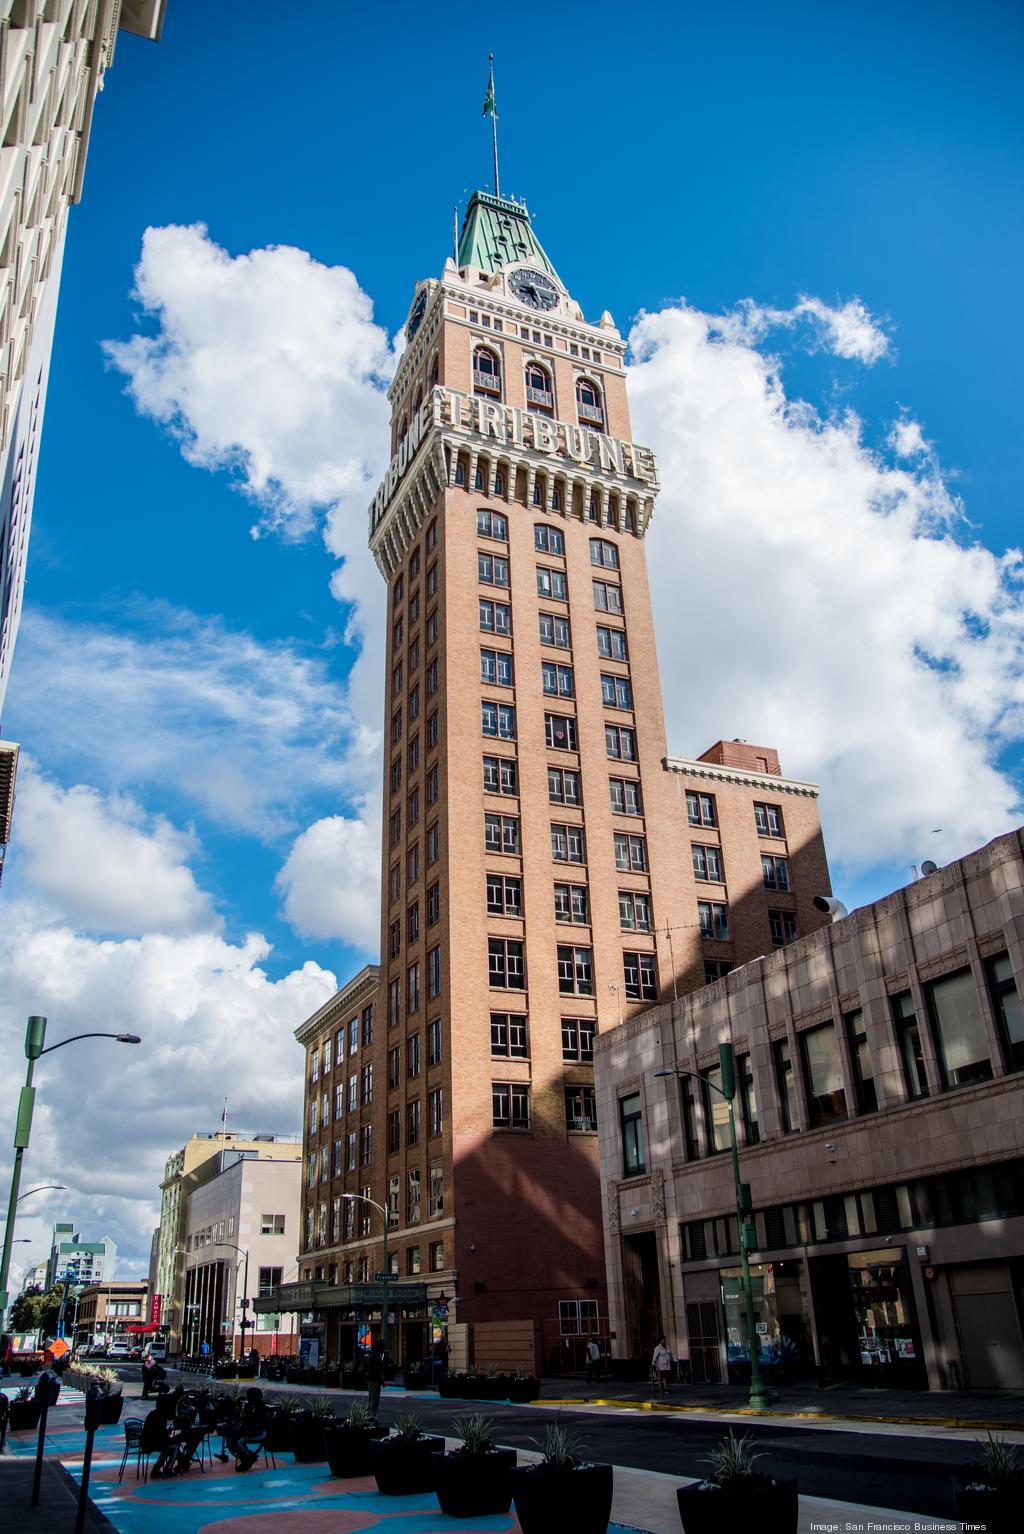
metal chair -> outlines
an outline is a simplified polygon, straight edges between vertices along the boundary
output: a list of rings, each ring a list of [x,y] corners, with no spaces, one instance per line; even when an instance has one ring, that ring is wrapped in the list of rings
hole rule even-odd
[[[125,1445],[118,1476],[119,1484],[123,1479],[123,1475],[128,1459],[134,1450],[136,1457],[136,1474],[138,1479],[140,1454],[144,1421],[140,1418],[129,1418],[123,1420],[122,1425],[125,1435]]]

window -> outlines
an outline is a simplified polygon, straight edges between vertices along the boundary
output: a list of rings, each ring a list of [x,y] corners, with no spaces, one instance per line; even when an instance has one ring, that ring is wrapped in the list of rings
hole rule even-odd
[[[501,916],[522,917],[522,882],[519,877],[488,873],[486,877],[487,897],[487,910],[489,914]]]
[[[481,681],[494,685],[511,687],[513,683],[513,660],[509,652],[480,649],[480,671]]]
[[[615,866],[620,871],[647,872],[646,841],[644,837],[622,833],[614,833],[614,844]]]
[[[566,572],[539,566],[536,569],[537,592],[540,596],[563,601],[567,600]]]
[[[419,880],[419,843],[415,842],[409,849],[407,857],[407,883],[410,888]]]
[[[370,1165],[372,1158],[372,1124],[363,1124],[360,1130],[360,1166]]]
[[[388,1050],[388,1086],[389,1090],[397,1089],[400,1084],[401,1076],[401,1047],[397,1045]]]
[[[745,1143],[749,1146],[760,1142],[760,1132],[754,1082],[752,1059],[750,1053],[744,1053],[736,1056],[737,1095],[739,1103]]]
[[[519,823],[518,817],[487,814],[485,818],[485,850],[489,852],[513,854],[518,854],[520,850]]]
[[[417,962],[409,967],[407,974],[407,1012],[411,1014],[419,1009],[421,996],[421,975],[420,964]]]
[[[509,636],[511,632],[511,608],[504,604],[484,599],[479,601],[479,626],[482,631],[505,636]]]
[[[516,1083],[492,1083],[492,1120],[494,1128],[530,1129],[530,1090],[528,1085]]]
[[[337,1120],[343,1117],[345,1109],[344,1090],[344,1083],[340,1080],[335,1084],[334,1099],[334,1118]]]
[[[654,955],[645,953],[625,952],[623,958],[625,994],[628,1000],[653,1001],[657,1000],[657,985]]]
[[[409,573],[410,581],[414,580],[418,575],[420,570],[421,558],[418,547],[411,555],[409,565]]]
[[[331,1068],[332,1046],[332,1040],[329,1035],[324,1041],[323,1046],[323,1068],[325,1075]]]
[[[412,1224],[419,1222],[421,1218],[421,1174],[419,1169],[409,1169],[407,1176],[407,1223]]]
[[[573,769],[565,769],[548,767],[548,784],[549,802],[561,804],[579,805],[581,801],[580,778],[579,772]]]
[[[593,1019],[577,1018],[561,1018],[562,1056],[565,1061],[589,1062],[593,1060],[593,1043],[596,1025]]]
[[[408,748],[408,769],[411,776],[418,767],[420,758],[420,738],[417,733],[410,741]]]
[[[524,958],[524,945],[522,941],[499,938],[488,938],[488,958],[489,984],[491,988],[506,989],[525,989]]]
[[[441,912],[440,889],[439,883],[435,882],[428,888],[426,900],[427,908],[427,926],[433,925],[439,920]]]
[[[543,524],[537,524],[534,529],[535,535],[535,547],[538,551],[554,555],[562,556],[565,552],[564,534],[560,528]]]
[[[560,923],[589,924],[589,908],[587,887],[583,885],[575,885],[556,883],[554,887],[554,908],[556,921]]]
[[[648,894],[631,891],[619,891],[620,928],[624,931],[648,932],[652,930],[650,898]]]
[[[809,1098],[811,1127],[838,1121],[847,1118],[847,1107],[838,1040],[834,1023],[830,1022],[799,1034]]]
[[[639,1093],[620,1099],[619,1106],[620,1134],[622,1151],[623,1176],[627,1178],[645,1174],[645,1164],[644,1141],[642,1121],[641,1099]]]
[[[373,1099],[373,1063],[362,1066],[360,1076],[360,1101],[362,1105],[369,1105]]]
[[[754,803],[754,809],[755,823],[758,834],[762,836],[780,837],[784,835],[781,809],[775,805]]]
[[[566,1129],[570,1132],[597,1132],[596,1100],[595,1087],[587,1085],[571,1085],[564,1088]]]
[[[551,837],[552,857],[554,861],[583,864],[585,861],[584,829],[580,826],[552,823],[551,828]]]
[[[344,1205],[344,1239],[349,1242],[355,1238],[356,1220],[356,1215],[357,1205],[353,1202],[346,1201]]]
[[[436,517],[430,524],[427,531],[426,540],[426,548],[428,552],[432,551],[437,545],[438,528]]]
[[[417,786],[408,797],[407,808],[407,823],[410,830],[418,823],[420,812],[420,792]]]
[[[419,1033],[408,1036],[406,1043],[406,1056],[407,1078],[411,1080],[419,1077],[421,1066],[421,1043]]]
[[[437,998],[441,992],[442,977],[441,956],[441,949],[439,944],[429,950],[427,956],[427,967],[428,971],[427,988],[428,1001]]]
[[[436,1019],[429,1023],[427,1031],[427,1044],[428,1068],[441,1064],[442,1054],[441,1020]]]
[[[612,759],[628,761],[635,761],[637,757],[635,731],[631,728],[605,724],[606,754]]]
[[[285,1214],[261,1214],[261,1235],[285,1235]]]
[[[401,982],[397,978],[389,982],[388,1027],[397,1026],[401,1018]]]
[[[932,983],[925,987],[935,1035],[943,1086],[948,1089],[991,1079],[992,1068],[977,987],[971,970],[964,970]]]
[[[728,907],[723,903],[699,901],[697,905],[701,938],[720,941],[730,941],[730,935],[728,917]]]
[[[428,830],[426,841],[426,855],[428,865],[432,864],[438,859],[440,852],[440,829],[439,822],[435,822]]]
[[[437,1087],[428,1092],[428,1133],[431,1137],[441,1134],[443,1130],[443,1096],[441,1087]]]
[[[619,557],[617,547],[611,542],[601,539],[591,539],[589,543],[591,564],[611,569],[619,569]]]
[[[796,916],[791,912],[781,911],[769,911],[769,925],[772,944],[776,946],[784,946],[796,940],[797,936]]]
[[[590,379],[581,377],[576,380],[576,396],[578,416],[581,422],[586,421],[599,427],[603,426],[604,414],[601,402],[601,393],[598,385]]]
[[[542,611],[539,615],[539,634],[541,643],[561,648],[569,648],[571,644],[571,633],[569,620]]]
[[[504,795],[516,795],[518,791],[516,761],[511,758],[483,756],[483,784],[485,792]]]
[[[763,884],[766,889],[784,891],[788,892],[791,888],[789,873],[789,862],[787,858],[766,854],[761,856]]]
[[[309,1106],[309,1130],[310,1134],[316,1134],[318,1127],[318,1122],[319,1100],[317,1096],[311,1098]]]
[[[1018,1070],[1024,1068],[1024,1019],[1009,956],[1002,954],[990,959],[988,966],[988,978],[1009,1070]]]
[[[407,708],[407,714],[410,725],[419,716],[420,708],[420,689],[418,683],[410,693]]]
[[[429,1248],[430,1258],[430,1269],[434,1272],[439,1272],[444,1271],[445,1264],[444,1257],[444,1245],[443,1241],[438,1241],[430,1244]]]
[[[406,1106],[406,1138],[407,1146],[413,1146],[419,1143],[421,1119],[421,1101],[417,1098],[408,1102]]]
[[[410,641],[408,656],[408,662],[410,675],[418,668],[420,656],[420,644],[418,636]]]
[[[435,763],[429,770],[426,777],[426,801],[428,806],[436,804],[439,798],[439,766]]]
[[[410,626],[414,624],[418,621],[420,608],[420,601],[418,588],[411,592],[409,602],[409,618]]]
[[[855,1095],[858,1112],[862,1114],[877,1111],[877,1097],[871,1056],[869,1051],[863,1011],[859,1009],[844,1018],[853,1067]]]
[[[614,813],[638,816],[643,814],[640,785],[637,780],[627,779],[609,778],[611,808]]]
[[[602,701],[605,706],[620,709],[632,710],[633,704],[631,685],[628,678],[601,673],[601,689]]]
[[[514,706],[504,705],[491,701],[482,701],[481,708],[482,734],[486,737],[505,739],[516,739],[516,718]]]
[[[347,1091],[347,1110],[350,1114],[355,1112],[358,1104],[358,1072],[353,1072],[348,1076]]]
[[[781,1107],[784,1133],[794,1133],[799,1124],[799,1107],[797,1089],[790,1046],[788,1039],[781,1039],[773,1042],[772,1047],[773,1060]]]
[[[403,684],[403,664],[400,660],[392,669],[391,686],[391,694],[393,698],[397,697],[401,692]]]
[[[400,755],[391,762],[389,777],[389,787],[392,794],[396,792],[401,786],[402,778],[402,761]]]
[[[310,1078],[311,1082],[317,1082],[319,1077],[320,1057],[318,1048],[314,1047],[310,1053]]]
[[[490,1020],[491,1057],[528,1058],[527,1019],[526,1014],[511,1014],[504,1012],[491,1012]]]
[[[578,748],[577,726],[575,718],[550,714],[545,714],[545,744],[550,749],[571,750],[575,752]]]
[[[435,657],[430,662],[427,668],[426,677],[426,686],[427,696],[430,697],[436,693],[439,683],[439,672],[438,661]]]
[[[687,819],[690,825],[715,827],[717,823],[715,800],[713,796],[691,791],[686,792]]]
[[[493,396],[501,394],[501,367],[499,355],[488,347],[478,346],[473,351],[473,375],[474,393]]]
[[[574,697],[574,676],[572,667],[551,662],[542,662],[542,691],[546,695]]]
[[[501,541],[508,542],[508,522],[506,516],[498,512],[480,508],[477,512],[477,531],[478,535]]]
[[[563,1336],[574,1335],[592,1335],[598,1332],[597,1300],[569,1300],[558,1302],[560,1331]]]
[[[621,615],[623,610],[622,603],[621,590],[618,585],[599,580],[593,580],[593,587],[595,608],[599,611],[604,611]]]
[[[694,879],[701,882],[724,882],[721,853],[718,847],[702,845],[691,845],[691,851]]]
[[[701,1098],[704,1127],[704,1141],[706,1154],[713,1155],[730,1149],[729,1116],[728,1104],[721,1094],[722,1080],[721,1068],[717,1066],[701,1071]]]
[[[426,643],[428,650],[437,642],[438,634],[438,615],[436,610],[428,615],[426,627]]]
[[[592,951],[590,947],[578,947],[559,945],[557,949],[557,960],[559,991],[562,994],[594,995]]]
[[[509,560],[505,557],[478,552],[478,578],[480,582],[506,588],[509,586]]]
[[[398,1153],[400,1149],[401,1125],[401,1119],[400,1110],[396,1109],[388,1112],[387,1117],[387,1152],[389,1156]]]
[[[389,821],[389,845],[393,847],[401,840],[401,809],[400,808],[392,812]]]
[[[912,994],[908,991],[891,997],[890,1002],[900,1055],[905,1091],[909,1100],[918,1100],[929,1095],[928,1083],[921,1038],[914,1007]]]
[[[601,626],[597,626],[597,645],[599,657],[625,662],[628,658],[627,651],[626,636],[623,630]]]
[[[346,1169],[353,1172],[356,1168],[357,1146],[357,1134],[356,1130],[352,1130],[347,1133],[346,1140]]]
[[[429,1185],[428,1206],[429,1216],[433,1218],[442,1214],[444,1209],[444,1171],[442,1162],[431,1163],[429,1170]]]
[[[426,734],[427,748],[430,749],[437,746],[439,739],[439,714],[437,709],[434,709],[427,720]]]

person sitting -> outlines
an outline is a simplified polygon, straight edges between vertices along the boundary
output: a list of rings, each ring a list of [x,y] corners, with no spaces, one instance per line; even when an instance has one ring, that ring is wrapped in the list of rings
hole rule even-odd
[[[143,1455],[156,1452],[158,1456],[151,1473],[152,1478],[163,1478],[167,1473],[176,1455],[177,1443],[172,1437],[168,1416],[164,1409],[164,1404],[162,1399],[148,1414],[144,1420],[141,1437],[140,1446]]]
[[[218,1457],[226,1463],[229,1458],[228,1449],[236,1457],[236,1471],[244,1472],[251,1468],[259,1456],[267,1431],[267,1418],[262,1389],[251,1387],[246,1392],[245,1400],[237,1417],[224,1422],[222,1428],[223,1440],[222,1449]]]

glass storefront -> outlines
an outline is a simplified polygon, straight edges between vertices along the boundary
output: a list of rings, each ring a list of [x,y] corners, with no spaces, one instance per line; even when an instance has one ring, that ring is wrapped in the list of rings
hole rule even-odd
[[[900,1252],[894,1253],[891,1248],[853,1254],[847,1257],[850,1289],[856,1326],[860,1365],[869,1370],[892,1364],[919,1362],[920,1354],[908,1282]]]
[[[763,1369],[794,1380],[813,1370],[814,1361],[808,1312],[804,1263],[797,1258],[784,1261],[751,1265],[751,1281],[759,1361]],[[724,1268],[721,1273],[721,1289],[726,1335],[726,1348],[730,1377],[738,1381],[749,1374],[750,1357],[745,1310],[741,1287],[741,1268]]]

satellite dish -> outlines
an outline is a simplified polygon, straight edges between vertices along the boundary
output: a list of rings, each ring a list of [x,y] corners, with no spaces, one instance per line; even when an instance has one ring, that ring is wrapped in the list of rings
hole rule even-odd
[[[933,860],[924,860],[921,865],[921,872],[922,876],[928,876],[938,871],[938,866]]]

